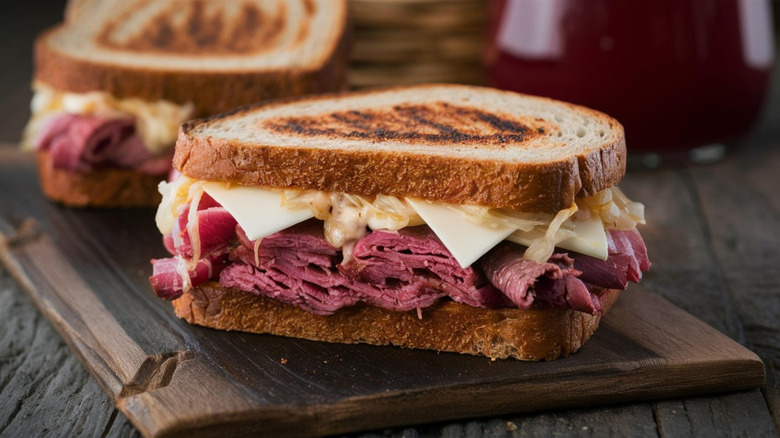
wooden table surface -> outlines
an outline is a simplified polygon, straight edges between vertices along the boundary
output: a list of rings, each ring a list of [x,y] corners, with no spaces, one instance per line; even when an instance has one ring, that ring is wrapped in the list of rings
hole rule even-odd
[[[642,230],[654,265],[642,283],[646,288],[660,294],[757,353],[766,364],[767,387],[746,392],[584,409],[545,412],[367,432],[363,436],[596,436],[777,436],[780,423],[780,274],[780,194],[776,175],[780,175],[780,143],[777,128],[767,123],[747,148],[717,164],[672,169],[632,171],[620,185],[630,196],[646,203],[648,223]],[[138,436],[138,432],[116,408],[5,269],[0,267],[0,385],[0,436]]]
[[[780,424],[780,95],[776,71],[773,91],[761,123],[743,148],[719,163],[670,169],[630,171],[621,186],[632,197],[647,204],[648,226],[642,228],[654,266],[642,283],[646,288],[659,294],[757,353],[766,364],[767,386],[759,390],[706,397],[687,398],[586,409],[566,410],[469,420],[368,432],[360,436],[393,437],[437,436],[633,436],[637,437],[724,436],[779,436]],[[115,407],[4,267],[0,269],[0,436],[139,436],[138,431]],[[31,20],[23,15],[2,19],[0,59],[25,59],[17,69],[0,69],[0,137],[8,148],[17,137],[27,115],[30,41],[37,29],[57,20],[57,14]]]

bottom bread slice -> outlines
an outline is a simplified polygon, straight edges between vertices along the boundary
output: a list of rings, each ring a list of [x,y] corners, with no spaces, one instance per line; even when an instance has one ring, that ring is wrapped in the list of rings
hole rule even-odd
[[[524,310],[513,308],[483,309],[443,300],[433,306],[422,309],[420,318],[417,311],[398,312],[370,306],[355,306],[341,309],[334,314],[325,316],[312,314],[292,305],[236,289],[224,288],[214,281],[192,289],[173,302],[176,315],[190,323],[218,329],[270,334],[336,343],[365,343],[375,345],[394,345],[403,347],[488,356],[495,359],[512,357],[531,361],[556,359],[577,351],[590,337],[597,328],[602,315],[592,315],[573,310],[536,309]],[[602,296],[605,314],[617,298],[619,290],[606,290]]]
[[[129,169],[110,168],[100,169],[85,173],[55,168],[51,164],[49,152],[42,151],[37,153],[37,160],[40,179],[43,192],[50,199],[69,206],[78,207],[155,207],[161,202],[161,196],[157,189],[159,182],[165,179],[167,175],[149,175]]]

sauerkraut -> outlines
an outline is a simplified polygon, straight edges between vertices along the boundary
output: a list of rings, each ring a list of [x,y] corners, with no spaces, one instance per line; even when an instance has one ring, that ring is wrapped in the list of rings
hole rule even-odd
[[[471,205],[462,205],[438,203],[464,216],[470,222],[490,227],[511,227],[516,230],[506,239],[527,246],[524,258],[542,262],[549,258],[558,244],[577,235],[577,223],[602,228],[594,218],[599,218],[604,229],[630,230],[640,223],[645,223],[643,204],[631,201],[617,186],[601,191],[592,196],[576,200],[575,204],[554,214],[521,212],[509,209],[501,209]],[[323,221],[324,236],[333,247],[342,249],[345,260],[349,259],[353,245],[367,234],[367,229],[396,231],[405,227],[421,225],[425,222],[405,198],[382,195],[367,197],[342,193],[333,193],[311,190],[281,190],[281,206],[293,210],[308,208],[316,218]],[[196,205],[203,192],[202,183],[182,176],[176,182],[159,184],[163,199],[156,217],[158,227],[163,234],[167,234],[176,228],[176,220],[187,202]],[[199,254],[196,208],[191,208],[188,224],[194,255]]]

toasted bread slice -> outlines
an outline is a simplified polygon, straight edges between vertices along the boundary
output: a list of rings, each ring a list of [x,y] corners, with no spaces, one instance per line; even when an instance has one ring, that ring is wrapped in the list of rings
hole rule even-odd
[[[528,361],[549,360],[567,356],[576,351],[587,341],[596,329],[603,314],[592,315],[572,310],[535,309],[525,310],[514,308],[486,309],[445,301],[423,310],[421,319],[416,311],[400,312],[367,306],[348,307],[326,316],[311,314],[295,306],[235,289],[224,288],[213,282],[201,285],[189,291],[173,302],[176,315],[190,323],[218,329],[270,334],[336,343],[386,345],[487,356],[496,359],[515,358]],[[619,291],[607,290],[602,295],[605,314],[617,298]]]
[[[49,152],[41,151],[36,154],[41,186],[44,194],[50,199],[72,207],[152,207],[159,204],[161,197],[156,189],[159,182],[166,179],[167,175],[150,175],[132,170],[116,168],[104,168],[85,173],[56,168],[52,165]]]
[[[344,0],[246,0],[222,2],[160,0],[155,1],[79,0],[68,6],[65,23],[41,35],[36,42],[36,79],[59,89],[74,92],[105,91],[119,98],[132,97],[153,101],[162,99],[177,103],[194,102],[198,115],[208,115],[260,100],[344,89],[346,81],[346,56],[345,45],[346,5]]]
[[[185,175],[198,179],[282,188],[295,188],[342,192],[367,196],[381,194],[514,209],[529,212],[553,212],[570,207],[576,197],[587,196],[617,184],[625,172],[626,153],[623,127],[604,113],[563,102],[480,87],[453,85],[424,85],[314,97],[262,104],[214,117],[185,123],[180,129],[173,165]]]

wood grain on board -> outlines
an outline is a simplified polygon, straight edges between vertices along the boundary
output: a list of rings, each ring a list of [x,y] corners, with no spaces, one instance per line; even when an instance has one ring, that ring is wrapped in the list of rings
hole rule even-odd
[[[123,413],[147,436],[186,434],[211,435],[230,433],[326,434],[481,416],[672,397],[755,388],[764,382],[764,366],[758,358],[735,342],[661,298],[636,287],[623,295],[584,349],[570,358],[546,363],[529,363],[381,347],[334,345],[291,339],[223,332],[190,326],[174,317],[168,303],[158,300],[148,288],[149,259],[165,254],[153,222],[153,210],[67,210],[40,199],[31,159],[13,151],[0,151],[0,226],[3,261]],[[671,418],[671,410],[658,403],[655,414]]]

